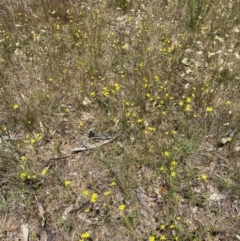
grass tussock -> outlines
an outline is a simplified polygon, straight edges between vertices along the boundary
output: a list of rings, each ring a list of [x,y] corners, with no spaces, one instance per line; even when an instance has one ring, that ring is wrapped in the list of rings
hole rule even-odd
[[[70,0],[16,1],[0,2],[0,125],[1,131],[0,154],[0,214],[1,218],[0,237],[4,239],[22,238],[21,225],[28,224],[29,240],[38,240],[47,235],[56,240],[146,240],[239,240],[240,163],[239,158],[240,145],[239,130],[240,113],[239,94],[239,65],[240,1],[217,1],[199,0],[177,1],[156,0],[151,1],[111,0],[92,1]],[[74,147],[97,143],[85,135],[92,127],[100,133],[110,133],[119,135],[116,139],[105,145],[85,152],[68,155]]]

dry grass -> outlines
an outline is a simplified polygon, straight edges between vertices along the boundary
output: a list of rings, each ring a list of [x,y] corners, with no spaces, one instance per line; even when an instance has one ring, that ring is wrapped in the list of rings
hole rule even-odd
[[[239,226],[240,172],[239,152],[240,148],[239,128],[240,114],[239,91],[239,65],[240,1],[220,1],[199,0],[177,1],[155,0],[151,1],[113,0],[91,1],[71,0],[65,1],[49,0],[43,1],[18,0],[14,1],[2,1],[0,7],[0,123],[2,140],[0,146],[0,220],[0,237],[4,240],[23,240],[21,225],[28,224],[29,240],[43,240],[46,235],[54,235],[47,240],[188,240],[240,240]],[[93,127],[100,133],[112,133],[120,136],[116,139],[98,148],[65,157],[73,148],[94,142],[84,135]],[[146,207],[155,213],[147,212]]]

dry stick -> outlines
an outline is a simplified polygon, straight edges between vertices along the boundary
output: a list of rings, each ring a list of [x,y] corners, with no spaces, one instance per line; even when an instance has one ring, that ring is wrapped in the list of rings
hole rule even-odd
[[[143,200],[141,196],[142,191],[138,188],[134,191],[136,191],[136,193],[138,200],[148,214],[156,220],[158,219],[158,217],[154,212],[153,210],[149,208]]]

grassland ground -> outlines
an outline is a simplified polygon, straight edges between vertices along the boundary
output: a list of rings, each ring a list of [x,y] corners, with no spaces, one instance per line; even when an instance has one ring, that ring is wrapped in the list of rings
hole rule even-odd
[[[146,241],[163,240],[206,241],[240,240],[240,211],[240,164],[239,157],[240,145],[239,126],[240,120],[239,79],[240,1],[212,0],[154,0],[149,2],[142,0],[100,0],[96,1],[68,0],[21,0],[9,1],[3,0],[0,4],[0,200],[0,240],[71,240],[75,241],[100,240],[137,240]]]

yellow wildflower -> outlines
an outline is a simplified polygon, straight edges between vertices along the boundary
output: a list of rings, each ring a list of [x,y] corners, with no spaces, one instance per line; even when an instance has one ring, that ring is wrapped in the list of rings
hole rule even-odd
[[[30,140],[31,144],[33,144],[37,141],[33,138]]]
[[[155,241],[155,237],[154,236],[150,236],[148,240],[151,241]]]
[[[184,102],[182,101],[180,101],[179,104],[181,106],[183,106]]]
[[[206,112],[213,112],[213,108],[211,107],[207,107],[206,110]]]
[[[91,209],[87,208],[84,210],[84,213],[88,213],[90,210]]]
[[[56,24],[56,29],[59,30],[60,28],[60,24]]]
[[[165,225],[163,223],[161,226],[160,224],[160,229],[163,230],[165,230]]]
[[[115,185],[116,187],[116,182],[114,181],[110,183],[110,186],[114,187]]]
[[[156,131],[156,128],[154,127],[148,127],[148,130],[154,132]]]
[[[94,91],[90,93],[91,98],[92,97],[95,97],[95,92]]]
[[[44,168],[41,173],[43,176],[46,175],[47,171],[47,170],[48,169]]]
[[[89,238],[90,236],[89,232],[85,232],[81,234],[81,239],[84,239],[82,240]]]
[[[78,125],[78,129],[81,129],[83,126],[84,125],[82,121],[80,121]]]
[[[172,177],[175,177],[176,176],[176,172],[172,171],[171,174]]]
[[[107,87],[103,87],[102,92],[101,93],[106,97],[110,96],[109,95],[109,91]]]
[[[191,105],[189,104],[187,104],[185,108],[186,113],[187,112],[191,111]]]
[[[89,196],[89,191],[88,190],[84,190],[82,193],[85,197]]]
[[[165,235],[161,235],[160,238],[161,241],[167,240],[166,239]]]
[[[26,157],[24,155],[19,158],[23,161],[27,160],[26,159]]]
[[[151,94],[150,93],[146,93],[146,95],[149,99],[151,96]]]
[[[21,179],[25,179],[27,175],[25,174],[27,173],[23,172],[20,174]]]
[[[122,203],[120,206],[119,204],[119,209],[120,211],[124,211],[125,207],[124,203],[123,205]]]
[[[120,85],[117,83],[115,83],[114,86],[116,91],[119,91],[120,89]]]
[[[164,154],[164,156],[169,157],[170,153],[167,151],[165,151]]]
[[[177,134],[177,132],[178,131],[174,130],[172,132],[173,135]]]
[[[109,196],[111,192],[109,191],[105,191],[104,194],[104,196]]]
[[[18,104],[14,104],[13,109],[18,109],[19,107],[19,105]]]
[[[206,181],[207,179],[207,175],[206,174],[202,174],[201,177],[202,180]]]
[[[174,159],[171,163],[172,166],[177,166],[178,162],[175,160]]]
[[[90,202],[93,203],[95,203],[96,202],[98,198],[98,194],[94,193],[91,195],[91,197]]]
[[[40,141],[40,139],[41,141],[43,137],[42,136],[40,133],[36,133],[35,136],[36,139]]]
[[[160,169],[160,171],[164,171],[166,169],[162,166],[158,169]]]
[[[67,180],[65,182],[65,186],[67,186],[71,184],[71,181]]]

